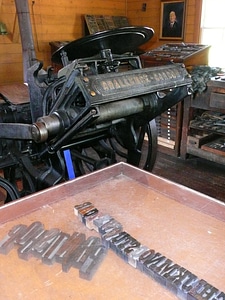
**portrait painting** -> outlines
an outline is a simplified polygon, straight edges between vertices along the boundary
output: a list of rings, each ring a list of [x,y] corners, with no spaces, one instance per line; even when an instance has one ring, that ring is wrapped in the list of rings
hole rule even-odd
[[[183,39],[184,29],[185,7],[185,2],[183,1],[162,1],[161,4],[161,10],[160,35],[160,39],[166,39],[181,40]]]

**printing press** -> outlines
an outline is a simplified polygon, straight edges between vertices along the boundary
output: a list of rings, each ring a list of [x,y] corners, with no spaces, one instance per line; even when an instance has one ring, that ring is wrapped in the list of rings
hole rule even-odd
[[[142,68],[140,57],[136,54],[139,47],[151,39],[154,34],[153,29],[146,27],[126,27],[97,33],[71,42],[63,46],[52,55],[52,62],[63,65],[57,73],[50,67],[44,71],[42,63],[37,62],[29,68],[27,76],[30,98],[29,103],[15,104],[1,94],[2,102],[0,106],[0,169],[2,173],[0,180],[0,187],[6,192],[5,203],[65,181],[105,167],[122,160],[130,164],[148,171],[152,170],[155,162],[157,149],[157,131],[154,118],[176,104],[191,93],[191,79],[183,64],[172,64],[148,68]]]

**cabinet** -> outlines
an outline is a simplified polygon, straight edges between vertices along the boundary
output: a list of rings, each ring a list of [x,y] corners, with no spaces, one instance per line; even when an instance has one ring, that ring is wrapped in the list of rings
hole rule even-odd
[[[221,164],[225,165],[225,78],[221,77],[219,78],[213,78],[208,81],[206,91],[193,97],[190,97],[184,101],[184,108],[182,132],[181,151],[181,157],[186,158],[188,154],[190,154]]]
[[[198,44],[188,43],[169,43],[161,46],[155,49],[149,51],[145,53],[140,56],[143,67],[150,67],[169,64],[174,63],[184,63],[187,69],[197,65],[208,65],[208,55],[210,47],[211,46]],[[182,129],[183,107],[184,104],[182,100],[180,103],[165,112],[161,115],[156,118],[156,121],[158,133],[158,150],[165,153],[176,156],[180,156],[180,148]]]
[[[172,107],[163,113],[159,116],[156,117],[156,122],[158,138],[158,150],[165,153],[176,156],[179,156],[180,150],[180,144],[181,136],[182,124],[183,100],[176,105]]]

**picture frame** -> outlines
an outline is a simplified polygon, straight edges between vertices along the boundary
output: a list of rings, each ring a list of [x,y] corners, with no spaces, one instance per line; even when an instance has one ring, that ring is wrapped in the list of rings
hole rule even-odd
[[[185,1],[182,1],[174,0],[172,1],[162,1],[161,4],[160,28],[160,39],[175,40],[183,40],[184,32],[185,10]]]

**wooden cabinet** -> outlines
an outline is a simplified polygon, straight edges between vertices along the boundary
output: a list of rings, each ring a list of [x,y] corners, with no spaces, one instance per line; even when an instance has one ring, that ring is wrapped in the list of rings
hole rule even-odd
[[[188,154],[190,154],[201,157],[214,162],[225,165],[225,82],[224,78],[217,78],[219,79],[212,78],[207,84],[207,91],[196,95],[196,97],[190,97],[184,101],[183,128],[182,131],[181,154],[181,158],[186,158]]]
[[[182,126],[183,104],[183,100],[176,105],[172,107],[156,118],[156,122],[158,138],[158,150],[161,152],[166,153],[172,155],[179,156],[180,150],[180,146],[181,134]]]

